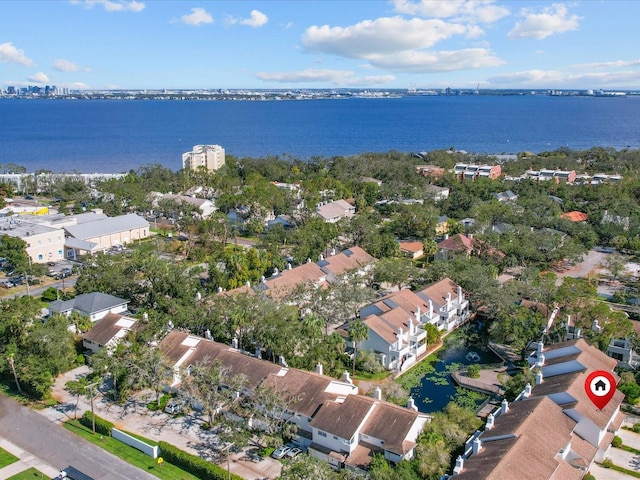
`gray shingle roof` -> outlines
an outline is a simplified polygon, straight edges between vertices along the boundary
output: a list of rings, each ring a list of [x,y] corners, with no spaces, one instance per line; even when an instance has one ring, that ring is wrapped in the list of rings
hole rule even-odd
[[[92,292],[94,293],[82,294],[70,300],[64,301],[57,300],[49,303],[49,311],[59,313],[74,310],[86,315],[103,311],[128,303],[127,300],[110,295],[98,292]]]

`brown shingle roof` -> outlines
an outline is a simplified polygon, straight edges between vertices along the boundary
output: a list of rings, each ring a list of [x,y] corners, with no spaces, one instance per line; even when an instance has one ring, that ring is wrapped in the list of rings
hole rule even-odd
[[[454,299],[457,297],[457,291],[458,285],[449,278],[446,278],[427,286],[418,291],[430,299],[435,304],[434,307],[444,305],[446,302],[447,293],[451,293],[451,298]]]
[[[129,328],[123,325],[119,325],[123,319],[127,322],[136,322],[136,319],[129,317],[124,317],[117,314],[109,313],[94,324],[90,330],[83,335],[83,339],[93,342],[101,346],[104,346],[123,330],[129,330]]]
[[[465,461],[463,470],[459,476],[460,479],[489,479],[496,480],[525,478],[538,480],[551,478],[561,462],[555,457],[567,444],[576,423],[570,418],[550,399],[543,397],[534,399],[518,401],[511,404],[507,413],[497,418],[493,429],[484,431],[480,437],[482,444],[481,450]],[[582,478],[583,473],[575,479]]]
[[[191,336],[187,333],[175,330],[172,330],[162,339],[158,347],[168,361],[173,364],[177,363],[182,357],[191,347],[183,345],[182,344],[186,338]]]
[[[329,402],[325,403],[310,424],[313,427],[325,432],[329,432],[343,439],[350,440],[360,427],[376,401],[371,398],[354,395],[348,395],[343,402]]]
[[[473,249],[473,240],[465,235],[463,234],[456,234],[438,243],[437,246],[440,249],[444,249],[457,252],[471,252]]]
[[[419,414],[418,412],[386,402],[379,402],[373,413],[367,420],[362,430],[362,433],[384,441],[384,449],[395,453],[404,455],[416,445],[412,442],[405,441]]]

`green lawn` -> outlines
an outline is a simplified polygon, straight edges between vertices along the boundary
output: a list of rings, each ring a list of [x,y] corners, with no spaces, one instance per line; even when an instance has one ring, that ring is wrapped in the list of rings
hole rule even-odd
[[[169,480],[199,480],[196,476],[192,475],[165,461],[160,467],[157,463],[157,460],[119,441],[107,436],[103,436],[99,434],[94,435],[91,430],[83,426],[76,420],[69,420],[63,424],[65,428],[79,435],[122,459],[127,462],[159,478]],[[154,444],[155,442],[136,435],[136,437],[150,444]]]
[[[2,468],[11,464],[18,461],[19,459],[10,453],[5,450],[1,448],[0,449],[0,468]]]
[[[49,477],[32,467],[28,469],[13,476],[8,478],[7,480],[25,480],[48,479]]]

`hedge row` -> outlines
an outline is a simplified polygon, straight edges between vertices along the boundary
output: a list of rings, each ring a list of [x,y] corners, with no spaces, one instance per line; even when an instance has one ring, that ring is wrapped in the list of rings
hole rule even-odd
[[[102,418],[95,415],[95,431],[103,435],[109,436],[111,435],[111,431],[114,426],[112,423]],[[82,425],[90,429],[93,429],[92,415],[90,411],[85,411],[84,415],[78,420]]]
[[[197,456],[188,453],[174,446],[163,441],[159,441],[159,447],[163,460],[174,465],[187,472],[192,474],[202,480],[226,480],[228,477],[228,471]],[[230,478],[234,480],[243,480],[242,477],[232,474]]]

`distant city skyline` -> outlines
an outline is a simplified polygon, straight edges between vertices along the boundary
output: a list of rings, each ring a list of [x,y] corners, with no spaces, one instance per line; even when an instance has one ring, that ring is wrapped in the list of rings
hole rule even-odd
[[[74,90],[141,89],[309,89],[331,88],[433,89],[571,89],[640,90],[640,57],[637,50],[640,38],[635,24],[640,13],[640,2],[628,0],[560,2],[546,1],[439,0],[277,1],[71,0],[67,1],[35,0],[29,2],[8,0],[0,3],[0,88],[53,85]]]

